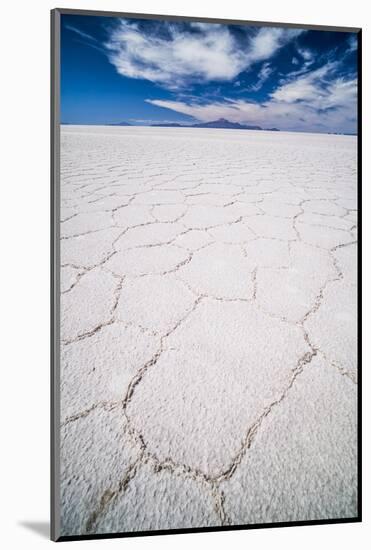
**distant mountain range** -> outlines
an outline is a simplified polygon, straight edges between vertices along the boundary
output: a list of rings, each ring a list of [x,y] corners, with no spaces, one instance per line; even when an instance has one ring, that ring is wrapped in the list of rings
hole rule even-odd
[[[117,123],[113,123],[107,124],[110,126],[130,126],[132,125],[124,121],[121,122]]]
[[[164,127],[175,128],[179,127],[184,128],[216,128],[227,129],[273,131],[279,131],[281,130],[275,127],[269,128],[263,128],[257,125],[248,125],[232,122],[221,117],[220,119],[213,121],[189,125],[173,122],[175,123],[156,123],[147,126],[156,127]],[[126,127],[135,126],[125,121],[115,123],[107,123],[103,124],[95,123],[80,123],[80,125],[91,125],[116,126]],[[358,133],[324,132],[331,135],[342,135],[357,136]],[[78,123],[65,122],[61,122],[61,125],[79,125]]]
[[[244,125],[239,123],[235,123],[223,118],[217,119],[219,120],[208,122],[202,123],[198,123],[191,126],[198,128],[220,128],[224,129],[257,130],[262,130],[261,126],[253,125]]]
[[[214,128],[227,129],[250,130],[264,130],[262,127],[255,125],[247,125],[229,121],[229,120],[222,118],[213,121],[201,123],[197,123],[192,125],[185,125],[178,123],[165,123],[153,124],[150,126],[157,127],[174,127],[197,128]],[[279,128],[267,128],[266,130],[273,131],[279,131]]]
[[[258,130],[277,131],[280,129],[276,128],[263,128],[257,125],[251,125],[241,124],[237,122],[232,122],[223,118],[214,121],[198,123],[190,125],[183,124],[177,123],[159,123],[151,124],[150,127],[166,127],[175,128],[179,127],[186,128],[214,128],[227,129],[250,130]],[[133,125],[125,121],[121,121],[123,122],[105,124],[111,126],[131,126]],[[62,124],[70,124],[72,123],[64,122]]]

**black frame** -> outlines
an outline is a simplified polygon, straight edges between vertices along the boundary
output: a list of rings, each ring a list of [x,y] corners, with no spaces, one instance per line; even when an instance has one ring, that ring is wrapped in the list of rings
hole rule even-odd
[[[51,385],[50,389],[51,403],[51,430],[50,434],[51,448],[50,452],[51,460],[51,523],[50,532],[51,540],[56,542],[82,540],[135,537],[210,532],[243,530],[284,527],[349,523],[362,522],[362,28],[286,23],[260,22],[254,21],[198,17],[116,12],[56,8],[51,11],[51,170],[51,232],[50,237],[51,269],[51,308],[50,312],[51,342]],[[59,413],[60,393],[60,248],[59,240],[60,234],[60,58],[60,16],[69,14],[91,16],[200,22],[291,28],[304,28],[314,30],[357,33],[358,49],[357,76],[358,80],[357,123],[357,189],[359,238],[357,246],[357,357],[358,368],[357,405],[357,430],[358,462],[357,479],[358,515],[352,518],[299,521],[177,529],[64,536],[59,535],[60,529],[59,498],[60,494],[59,475],[60,471],[59,456],[60,435],[59,430],[60,417]]]

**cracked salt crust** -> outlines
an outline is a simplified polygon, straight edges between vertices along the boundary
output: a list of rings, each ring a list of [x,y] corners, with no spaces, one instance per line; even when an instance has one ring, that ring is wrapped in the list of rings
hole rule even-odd
[[[170,245],[166,247],[143,247],[133,248],[117,252],[105,264],[105,269],[109,270],[119,276],[136,276],[154,274],[160,274],[173,271],[190,259],[190,255],[188,251],[176,246]]]
[[[322,287],[328,280],[336,277],[336,272],[330,257],[324,250],[294,241],[291,245],[290,258],[290,264],[287,269],[263,268],[258,268],[257,283],[257,302],[265,311],[297,323],[314,305],[316,298]]]
[[[128,279],[124,283],[117,307],[117,318],[124,322],[134,323],[161,334],[169,331],[186,312],[191,309],[194,303],[195,299],[194,295],[179,281],[171,274],[169,275],[148,275],[142,278]]]
[[[154,206],[152,210],[152,215],[157,221],[162,222],[171,222],[178,221],[185,213],[187,209],[185,205],[171,204],[167,205],[162,205]]]
[[[184,202],[184,195],[179,191],[170,191],[161,190],[157,191],[153,191],[145,192],[136,196],[133,201],[134,205],[140,204],[141,205],[153,205],[176,204]]]
[[[210,295],[218,298],[243,299],[252,298],[253,288],[251,277],[252,268],[248,263],[241,247],[237,245],[233,246],[229,246],[224,244],[214,243],[194,253],[191,261],[180,267],[177,272],[179,278],[187,283],[198,295]]]
[[[346,213],[346,211],[329,200],[310,200],[306,202],[306,211],[317,214],[321,214],[329,216],[331,215],[340,217]]]
[[[288,267],[290,263],[289,244],[285,241],[281,241],[277,239],[255,238],[255,239],[247,243],[244,247],[247,259],[251,266],[256,267],[266,267],[277,268]]]
[[[151,369],[138,387],[127,408],[127,414],[133,426],[142,436],[153,454],[161,461],[171,456],[175,462],[185,464],[210,476],[216,476],[226,470],[239,450],[247,427],[253,423],[270,403],[282,393],[292,374],[292,369],[309,349],[299,328],[282,323],[262,313],[249,303],[216,301],[208,299],[199,304],[166,340],[165,348],[155,367]],[[290,351],[285,350],[289,341],[293,345]]]
[[[152,214],[151,216],[150,208],[137,205],[129,204],[129,205],[120,207],[120,208],[113,212],[113,218],[117,226],[121,226],[125,228],[132,226],[136,226],[140,224],[144,224],[149,223],[154,221]],[[117,197],[116,200],[117,203]]]
[[[305,323],[310,338],[314,345],[321,350],[328,360],[333,363],[343,372],[347,373],[356,379],[357,373],[357,364],[354,352],[357,342],[357,306],[356,302],[357,298],[355,288],[341,280],[335,282],[327,287],[324,292],[321,307],[312,315],[308,319]]]
[[[337,248],[333,254],[336,259],[338,265],[345,282],[350,285],[357,285],[357,244],[355,243],[350,244],[350,245]]]
[[[226,226],[219,226],[208,230],[208,233],[218,242],[229,244],[241,244],[255,238],[254,234],[245,223],[234,223]]]
[[[188,194],[186,201],[186,204],[192,206],[198,205],[201,206],[220,206],[224,207],[227,200],[224,195],[211,195],[210,193],[198,194],[194,194],[196,190],[192,194]]]
[[[193,251],[195,251],[213,242],[212,238],[210,236],[206,231],[198,230],[194,230],[190,229],[180,235],[173,241],[176,245],[187,249]]]
[[[233,477],[220,485],[225,498],[224,506],[231,523],[236,524],[309,520],[353,517],[356,506],[356,496],[355,491],[357,470],[356,415],[356,391],[352,382],[343,379],[323,361],[315,359],[299,377],[285,399],[272,410],[271,414],[264,419],[251,445]]]
[[[205,485],[189,476],[174,475],[166,470],[158,472],[145,463],[138,468],[125,493],[119,494],[108,506],[97,522],[94,532],[101,533],[108,533],[124,531],[142,531],[147,530],[192,528],[218,525],[219,521],[218,515],[214,509],[214,504],[211,492]]]
[[[156,128],[67,127],[61,129],[61,339],[61,491],[62,535],[165,529],[356,516],[357,512],[356,453],[356,258],[357,248],[356,139],[350,136]]]
[[[61,535],[87,534],[92,515],[99,507],[103,496],[108,490],[113,492],[119,490],[121,482],[137,459],[139,455],[138,451],[130,442],[125,432],[125,421],[119,408],[111,410],[100,407],[93,410],[86,416],[61,428],[61,496],[62,516]]]
[[[256,236],[268,238],[276,238],[288,241],[295,239],[295,233],[292,225],[292,221],[288,219],[279,217],[275,217],[268,215],[258,215],[249,217],[246,222],[248,226]]]
[[[327,227],[325,232],[323,227],[313,224],[301,223],[298,229],[298,231],[303,241],[318,247],[330,249],[341,244],[345,244],[355,240],[351,232],[344,231],[330,227]]]
[[[140,327],[116,323],[104,327],[89,338],[84,339],[63,347],[61,361],[62,365],[61,380],[61,402],[65,417],[61,420],[65,422],[74,417],[82,414],[98,403],[120,403],[122,396],[126,393],[131,380],[141,366],[151,359],[159,347],[160,341],[158,337]],[[81,385],[81,380],[85,381]]]
[[[116,247],[118,250],[138,246],[150,246],[170,243],[175,237],[184,231],[184,227],[178,223],[164,223],[151,221],[153,222],[142,224],[131,227],[120,236],[116,243]]]
[[[282,201],[282,196],[281,201],[270,198],[264,198],[262,202],[259,205],[262,211],[269,215],[281,217],[291,219],[300,212],[300,207],[297,205],[288,204]]]
[[[61,293],[67,292],[78,282],[81,272],[78,268],[71,266],[61,267]]]
[[[228,207],[220,206],[215,206],[195,205],[189,209],[182,219],[182,223],[188,228],[204,229],[211,227],[237,222],[240,218],[240,214],[235,212]]]
[[[114,241],[121,235],[120,229],[116,228],[102,230],[97,232],[90,233],[74,238],[61,241],[61,265],[67,265],[78,266],[83,269],[90,269],[97,266],[109,258],[113,251]]]
[[[113,223],[112,218],[109,212],[98,212],[94,213],[87,213],[77,214],[63,223],[62,228],[62,238],[67,238],[74,236],[88,233],[102,229],[109,228]]]
[[[71,291],[62,295],[61,304],[61,337],[63,341],[72,341],[89,333],[93,332],[99,327],[105,324],[110,320],[115,302],[114,292],[117,287],[117,282],[111,274],[101,271],[90,271],[75,285]]]
[[[321,214],[311,213],[304,212],[300,217],[298,221],[299,224],[302,223],[310,225],[314,225],[324,227],[324,228],[329,227],[334,229],[338,229],[346,231],[350,231],[354,225],[353,221],[349,219],[347,221],[346,217],[339,217],[331,215],[325,215]]]

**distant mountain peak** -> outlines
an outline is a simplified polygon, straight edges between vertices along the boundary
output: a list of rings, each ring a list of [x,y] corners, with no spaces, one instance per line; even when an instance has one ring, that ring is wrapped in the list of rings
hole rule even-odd
[[[213,128],[234,129],[238,129],[243,130],[247,129],[252,130],[263,130],[260,126],[255,125],[251,125],[241,124],[237,122],[232,122],[224,118],[218,118],[220,119],[208,122],[204,122],[198,123],[193,125],[193,127],[202,128]]]
[[[121,122],[108,124],[111,126],[130,126],[132,125],[125,121],[123,121]]]
[[[222,117],[216,120],[207,122],[201,122],[190,125],[185,125],[178,123],[162,123],[152,124],[152,126],[176,127],[199,128],[212,128],[227,129],[250,130],[263,130],[263,128],[257,125],[241,124],[237,122],[232,122]],[[268,130],[275,131],[280,131],[276,128],[272,128]]]

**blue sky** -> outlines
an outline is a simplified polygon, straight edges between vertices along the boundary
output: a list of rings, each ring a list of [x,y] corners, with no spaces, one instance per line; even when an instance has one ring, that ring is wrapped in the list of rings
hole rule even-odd
[[[357,35],[350,33],[207,23],[174,22],[89,16],[62,15],[61,44],[61,122],[76,124],[101,124],[125,121],[136,125],[164,122],[180,122],[186,124],[223,118],[237,122],[294,131],[357,133]]]

